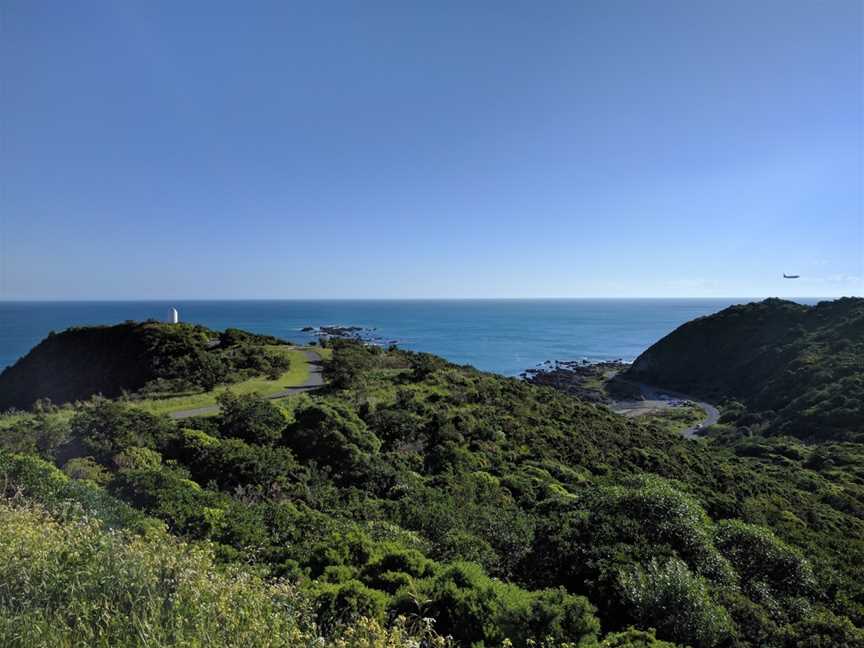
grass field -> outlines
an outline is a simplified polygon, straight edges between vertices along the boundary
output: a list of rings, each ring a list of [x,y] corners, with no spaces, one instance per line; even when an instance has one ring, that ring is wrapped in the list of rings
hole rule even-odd
[[[284,389],[301,385],[309,378],[310,368],[304,352],[311,349],[326,359],[329,355],[329,349],[292,347],[288,348],[276,346],[273,350],[287,354],[291,361],[290,369],[274,381],[262,376],[229,385],[221,385],[212,391],[164,398],[153,398],[131,402],[133,406],[155,414],[160,414],[215,405],[218,397],[224,391],[229,390],[237,394],[246,394],[256,392],[263,396],[272,395]]]
[[[136,401],[130,401],[131,405],[155,414],[162,414],[214,405],[219,394],[226,390],[230,390],[238,394],[244,394],[256,392],[264,396],[272,395],[286,388],[302,385],[309,378],[310,366],[303,351],[310,350],[316,352],[324,361],[332,358],[332,349],[316,347],[294,347],[274,346],[273,349],[288,355],[291,360],[291,368],[276,380],[270,380],[262,376],[229,385],[222,385],[209,392],[186,394],[161,398],[152,398]],[[10,428],[34,416],[26,411],[0,415],[0,430]],[[51,417],[66,420],[70,419],[74,413],[73,408],[64,408],[52,414]]]
[[[641,420],[651,420],[656,422],[671,432],[679,433],[704,420],[705,414],[702,409],[697,406],[685,406],[681,407],[674,407],[644,416]]]
[[[308,350],[311,350],[319,354],[319,355],[324,361],[332,359],[332,348],[323,348],[315,346],[305,348]]]

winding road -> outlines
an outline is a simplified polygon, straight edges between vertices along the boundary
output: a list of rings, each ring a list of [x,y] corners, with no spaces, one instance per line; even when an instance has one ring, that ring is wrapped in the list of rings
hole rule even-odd
[[[322,358],[317,352],[305,349],[304,353],[310,366],[310,372],[306,381],[301,385],[287,388],[266,396],[268,400],[283,398],[289,395],[319,389],[324,383],[322,372]],[[219,411],[219,406],[215,404],[208,406],[172,412],[169,414],[172,418],[179,419],[183,419],[215,413]]]
[[[696,438],[698,431],[703,428],[714,424],[718,422],[720,414],[717,408],[709,403],[697,400],[687,395],[664,389],[660,389],[644,384],[639,384],[639,387],[642,392],[643,396],[646,400],[662,400],[659,396],[664,395],[676,399],[690,401],[705,412],[705,419],[699,423],[680,432],[686,438]]]
[[[718,422],[720,414],[716,407],[706,402],[697,400],[685,394],[640,383],[638,384],[643,400],[639,401],[617,401],[612,409],[626,415],[636,415],[649,409],[663,409],[669,407],[668,398],[690,401],[704,411],[706,417],[699,423],[680,432],[682,436],[689,439],[696,438],[699,430]],[[321,355],[314,351],[305,349],[304,353],[310,366],[310,372],[307,379],[302,385],[289,387],[266,396],[269,401],[286,397],[290,395],[318,389],[324,385]],[[176,419],[182,419],[211,414],[218,412],[219,406],[215,404],[202,407],[172,412],[168,415]]]
[[[613,404],[612,409],[617,412],[626,416],[636,416],[658,410],[669,408],[669,399],[673,399],[691,402],[702,410],[705,414],[705,418],[700,422],[680,432],[683,437],[690,439],[696,438],[700,429],[714,424],[718,422],[720,414],[716,407],[706,402],[697,400],[689,395],[640,383],[636,385],[641,393],[643,400],[635,401],[618,401]]]

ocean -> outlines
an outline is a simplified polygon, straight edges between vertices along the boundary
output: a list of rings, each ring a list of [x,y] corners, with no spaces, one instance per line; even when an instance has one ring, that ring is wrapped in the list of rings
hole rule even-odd
[[[216,329],[235,327],[303,343],[316,337],[300,329],[308,326],[345,325],[365,327],[382,344],[393,342],[406,349],[430,352],[457,363],[512,376],[547,360],[632,360],[653,343],[690,319],[714,313],[732,304],[752,301],[745,299],[629,299],[385,300],[162,301],[24,302],[0,302],[0,369],[13,363],[52,331],[58,332],[71,326],[118,323],[127,320],[166,319],[170,306],[178,308],[181,321],[198,323]],[[816,303],[816,299],[797,299],[802,303]]]

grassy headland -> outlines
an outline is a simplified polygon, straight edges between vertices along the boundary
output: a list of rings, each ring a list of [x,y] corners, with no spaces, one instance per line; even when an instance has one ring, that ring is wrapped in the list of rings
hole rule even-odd
[[[286,344],[275,338],[229,329],[220,333],[201,326],[186,324],[165,324],[153,321],[141,323],[129,322],[112,326],[78,327],[50,335],[25,356],[0,374],[0,410],[11,408],[28,409],[39,399],[50,399],[55,405],[85,399],[96,394],[112,397],[133,392],[209,391],[219,384],[239,382],[256,376],[265,375],[275,379],[289,370],[289,359],[285,354],[273,352],[273,346]]]
[[[310,348],[304,347],[265,346],[267,350],[274,354],[284,356],[289,364],[289,369],[277,377],[257,376],[231,384],[217,386],[210,390],[181,394],[169,392],[131,402],[134,406],[155,414],[168,413],[205,407],[216,404],[220,395],[229,390],[236,394],[249,394],[256,393],[264,397],[269,397],[291,387],[303,385],[310,376],[310,366],[305,351],[310,350],[320,355],[326,350],[316,347]]]

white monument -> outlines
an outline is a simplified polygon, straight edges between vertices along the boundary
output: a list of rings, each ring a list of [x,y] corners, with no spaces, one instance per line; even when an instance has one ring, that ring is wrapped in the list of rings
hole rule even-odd
[[[173,307],[169,309],[168,322],[172,324],[177,324],[179,321],[179,314],[176,308]]]

